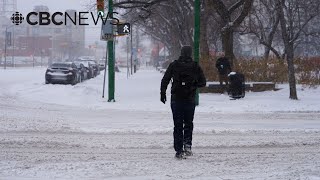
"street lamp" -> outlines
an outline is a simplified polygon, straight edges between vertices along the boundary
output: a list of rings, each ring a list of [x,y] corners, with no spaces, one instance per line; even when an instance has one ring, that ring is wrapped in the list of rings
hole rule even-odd
[[[8,39],[7,41],[8,32],[8,28],[10,28],[14,26],[15,25],[10,25],[12,26],[6,26],[5,33],[5,51],[4,56],[5,60],[4,65],[4,69],[6,69],[7,60],[6,59],[7,51],[7,47]]]

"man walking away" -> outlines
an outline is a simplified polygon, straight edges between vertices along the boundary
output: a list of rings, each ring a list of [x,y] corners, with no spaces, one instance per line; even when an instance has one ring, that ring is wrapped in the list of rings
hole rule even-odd
[[[181,55],[178,60],[171,63],[167,69],[163,78],[161,82],[161,102],[166,103],[166,90],[169,83],[172,78],[173,80],[171,90],[171,107],[173,116],[174,126],[174,130],[173,134],[174,138],[174,148],[176,152],[175,158],[182,159],[184,155],[188,156],[192,156],[191,146],[192,148],[192,143],[193,123],[195,108],[195,101],[196,89],[200,87],[204,87],[206,84],[206,80],[202,70],[198,63],[194,62],[192,58],[192,46],[184,46],[181,50]]]
[[[231,71],[231,66],[229,61],[227,57],[224,56],[219,58],[218,59],[216,63],[216,68],[218,69],[219,75],[219,80],[221,88],[223,84],[224,81],[227,87],[228,85],[228,75],[232,70]]]

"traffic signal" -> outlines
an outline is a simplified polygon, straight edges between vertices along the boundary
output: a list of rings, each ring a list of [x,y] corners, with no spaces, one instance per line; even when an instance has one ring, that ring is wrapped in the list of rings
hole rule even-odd
[[[119,24],[117,25],[117,29],[118,35],[125,35],[130,34],[131,28],[130,23],[125,23],[123,24]]]
[[[97,0],[97,9],[98,15],[100,15],[104,16],[104,0]]]

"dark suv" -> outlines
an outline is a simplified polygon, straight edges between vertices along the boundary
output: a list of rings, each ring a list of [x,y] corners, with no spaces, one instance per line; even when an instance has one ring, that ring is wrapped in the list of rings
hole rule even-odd
[[[77,84],[80,78],[79,70],[75,64],[71,62],[61,62],[57,63],[53,63],[46,71],[45,76],[45,82],[46,84],[53,83],[66,83],[74,85]]]

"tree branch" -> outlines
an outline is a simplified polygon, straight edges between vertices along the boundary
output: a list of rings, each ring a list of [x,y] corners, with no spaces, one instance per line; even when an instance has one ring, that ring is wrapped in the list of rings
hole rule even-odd
[[[235,21],[234,20],[233,26],[236,27],[240,26],[240,25],[247,16],[248,15],[250,11],[254,0],[245,0],[243,7],[243,9],[241,13]]]
[[[126,9],[135,8],[144,7],[146,8],[162,2],[168,1],[170,0],[152,0],[148,1],[140,0],[124,0],[126,1],[121,1],[114,3],[114,7],[116,7]]]
[[[228,23],[229,22],[231,18],[229,13],[228,10],[224,4],[221,0],[212,0],[211,2],[213,6],[217,12],[220,16],[222,20],[226,23]]]
[[[232,5],[228,10],[229,14],[231,14],[232,13],[242,5],[243,5],[244,1],[245,0],[239,0],[239,1]]]

